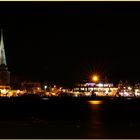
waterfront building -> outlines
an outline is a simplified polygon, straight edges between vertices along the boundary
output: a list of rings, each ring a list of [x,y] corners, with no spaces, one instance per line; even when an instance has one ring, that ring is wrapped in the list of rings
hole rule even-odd
[[[38,93],[42,91],[41,86],[42,85],[38,82],[22,82],[21,85],[21,89],[25,91],[27,93]]]
[[[93,90],[94,92],[97,96],[115,96],[118,88],[117,87],[113,87],[115,86],[111,83],[97,83],[99,84],[93,83],[86,83],[82,84],[77,84],[73,89],[74,92],[77,92],[82,95],[90,95],[88,96],[92,95]]]

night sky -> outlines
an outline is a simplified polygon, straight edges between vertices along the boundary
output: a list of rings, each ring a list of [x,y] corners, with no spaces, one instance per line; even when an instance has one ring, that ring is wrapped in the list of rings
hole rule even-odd
[[[7,62],[11,75],[18,75],[33,80],[42,80],[54,83],[62,84],[85,81],[86,80],[90,80],[90,76],[95,73],[100,74],[102,79],[107,75],[109,82],[117,82],[120,80],[124,81],[127,80],[133,82],[140,82],[140,50],[139,52],[140,44],[140,3],[124,2],[119,3],[113,2],[112,3],[106,2],[41,2],[43,3],[35,2],[18,2],[0,2],[0,24],[4,31],[4,39]]]

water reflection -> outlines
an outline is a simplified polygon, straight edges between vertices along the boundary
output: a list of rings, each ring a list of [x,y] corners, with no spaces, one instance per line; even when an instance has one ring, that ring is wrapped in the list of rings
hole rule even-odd
[[[93,101],[88,101],[89,109],[90,111],[88,123],[87,128],[88,126],[88,134],[87,134],[89,138],[93,138],[92,137],[96,138],[100,138],[104,136],[105,129],[104,131],[103,116],[102,111],[103,101],[97,100],[91,100]]]
[[[101,107],[103,103],[103,101],[97,100],[90,100],[92,101],[88,101],[89,106],[91,110],[101,110]]]
[[[103,103],[103,101],[95,100],[93,101],[88,101],[89,103],[94,105],[98,105]]]

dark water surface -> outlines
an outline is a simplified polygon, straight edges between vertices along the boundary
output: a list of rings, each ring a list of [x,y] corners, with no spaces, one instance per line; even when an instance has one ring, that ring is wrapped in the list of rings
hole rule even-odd
[[[67,138],[65,139],[72,138],[106,138],[140,138],[140,99],[125,99],[117,100],[112,98],[105,100],[81,100],[76,98],[72,99],[67,98],[65,99],[52,99],[44,98],[40,99],[24,98],[0,98],[0,138],[34,138],[32,139],[39,138]]]

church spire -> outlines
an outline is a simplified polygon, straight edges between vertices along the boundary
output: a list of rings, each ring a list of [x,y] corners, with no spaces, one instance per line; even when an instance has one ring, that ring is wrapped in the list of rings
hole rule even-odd
[[[0,47],[0,66],[1,64],[8,65],[6,63],[6,59],[4,47],[3,34],[3,30],[1,28],[1,34]]]

